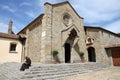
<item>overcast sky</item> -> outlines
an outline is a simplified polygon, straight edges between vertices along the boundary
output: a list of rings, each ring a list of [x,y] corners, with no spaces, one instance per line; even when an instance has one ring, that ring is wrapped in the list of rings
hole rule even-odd
[[[84,25],[89,26],[95,26],[102,27],[106,29],[116,33],[120,32],[120,0],[68,0],[70,3],[80,16],[84,18]],[[56,3],[65,1],[67,0],[0,0],[0,32],[4,32],[7,33],[8,27],[8,23],[11,18],[13,22],[13,32],[17,33],[33,20],[42,13],[44,12],[44,3],[47,2],[52,3]]]

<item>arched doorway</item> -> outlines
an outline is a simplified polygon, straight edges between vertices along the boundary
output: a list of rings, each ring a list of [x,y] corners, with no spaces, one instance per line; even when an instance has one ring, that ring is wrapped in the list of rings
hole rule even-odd
[[[89,62],[96,62],[96,58],[95,49],[92,47],[90,47],[86,50],[88,50],[88,58]]]
[[[65,43],[65,47],[64,45],[65,51],[65,63],[70,63],[70,62],[71,58],[70,60],[71,56],[71,48],[69,43]]]

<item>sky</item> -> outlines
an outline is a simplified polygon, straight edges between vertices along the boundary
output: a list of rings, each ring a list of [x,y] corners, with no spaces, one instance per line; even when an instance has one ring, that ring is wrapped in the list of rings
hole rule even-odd
[[[101,27],[108,30],[116,33],[120,33],[120,0],[67,0],[69,2],[80,16],[84,18],[84,25],[87,26],[94,26]],[[8,24],[11,19],[13,22],[13,31],[14,33],[18,33],[21,30],[32,21],[41,14],[44,13],[44,3],[47,2],[54,4],[55,3],[66,1],[66,0],[4,0],[0,0],[0,32],[2,32],[7,33],[8,29]]]

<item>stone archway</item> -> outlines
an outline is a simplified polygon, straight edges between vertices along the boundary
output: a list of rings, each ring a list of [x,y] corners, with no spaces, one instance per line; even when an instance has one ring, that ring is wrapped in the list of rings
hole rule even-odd
[[[74,53],[73,55],[73,49],[77,43],[78,43],[79,39],[78,33],[80,32],[78,28],[77,30],[77,27],[73,24],[71,25],[70,25],[61,31],[61,42],[62,48],[61,48],[63,53],[62,54],[64,55],[61,55],[65,57],[61,59],[66,63],[74,62],[72,61],[74,60],[73,57]],[[71,57],[67,60],[66,56],[67,54],[66,53],[67,48],[70,52],[68,53],[71,54],[67,56],[69,56]],[[65,46],[67,46],[68,43],[70,48],[69,49]],[[66,45],[66,43],[67,43],[67,44]],[[68,62],[68,60],[69,60],[69,61]]]
[[[77,33],[75,29],[74,28],[69,32],[66,42],[65,40],[64,48],[65,52],[64,50],[65,54],[65,63],[70,63],[71,61],[71,54],[72,50],[71,52],[72,47],[76,44],[76,40],[75,40],[77,36]]]
[[[88,58],[89,62],[96,62],[96,58],[95,49],[92,47],[90,47],[86,50],[88,50]]]

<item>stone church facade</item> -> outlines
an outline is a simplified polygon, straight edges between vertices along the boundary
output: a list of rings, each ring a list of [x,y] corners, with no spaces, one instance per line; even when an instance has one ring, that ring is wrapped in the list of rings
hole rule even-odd
[[[55,4],[45,3],[44,6],[44,14],[42,14],[30,23],[22,30],[16,35],[18,35],[22,38],[19,39],[22,41],[23,50],[22,53],[22,59],[23,61],[25,56],[29,56],[33,62],[47,63],[51,63],[53,60],[53,56],[51,52],[54,50],[56,50],[59,52],[58,57],[59,62],[62,63],[74,63],[81,62],[81,57],[79,56],[79,52],[84,52],[84,58],[85,62],[98,62],[105,63],[111,65],[120,65],[120,57],[118,54],[120,54],[120,35],[104,29],[99,27],[85,26],[84,27],[83,21],[84,19],[78,15],[76,11],[74,9],[69,2],[64,2]],[[115,57],[113,56],[118,56],[119,58],[119,59]]]
[[[63,2],[61,3],[54,4],[46,3],[44,5],[44,14],[42,14],[39,16],[29,24],[22,30],[17,34],[26,35],[26,39],[22,40],[25,41],[24,48],[24,53],[23,57],[28,56],[32,59],[32,61],[44,63],[50,63],[53,61],[53,57],[51,52],[54,50],[56,50],[59,52],[58,57],[60,63],[69,63],[80,62],[81,59],[79,55],[79,52],[84,52],[84,60],[87,62],[98,62],[105,63],[111,65],[114,63],[112,54],[119,54],[120,54],[120,35],[109,31],[99,27],[84,26],[83,22],[83,18],[78,15],[69,2]],[[117,64],[119,64],[120,59],[115,61],[117,61],[116,65]],[[114,50],[117,52],[115,53],[114,52]],[[113,49],[113,53],[112,52]]]
[[[45,3],[45,10],[44,14],[41,15],[35,20],[31,23],[24,29],[18,34],[25,33],[27,36],[26,43],[26,47],[25,45],[27,55],[30,56],[33,61],[39,61],[45,63],[46,63],[52,60],[52,58],[51,51],[56,50],[58,50],[59,54],[58,53],[60,61],[61,62],[65,62],[65,45],[69,47],[70,47],[71,54],[70,57],[71,57],[70,62],[76,61],[79,60],[79,57],[77,53],[80,49],[79,49],[80,47],[82,51],[86,53],[87,51],[86,52],[85,36],[83,24],[83,18],[80,17],[74,10],[71,5],[68,2],[65,2],[56,4],[53,5],[49,3]],[[74,35],[73,37],[71,36]],[[75,50],[76,49],[78,50]]]

